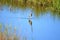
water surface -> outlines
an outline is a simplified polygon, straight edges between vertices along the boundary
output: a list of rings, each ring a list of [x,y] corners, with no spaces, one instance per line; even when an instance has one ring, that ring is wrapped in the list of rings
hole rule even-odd
[[[17,8],[16,10],[12,11],[10,11],[8,7],[4,6],[3,7],[4,10],[2,11],[0,11],[0,23],[2,23],[4,25],[8,24],[9,26],[11,24],[13,29],[15,26],[17,30],[16,34],[17,32],[17,35],[21,36],[21,40],[23,40],[23,37],[26,36],[27,38],[27,40],[60,40],[60,20],[57,18],[53,18],[52,14],[51,16],[50,13],[51,12],[45,12],[48,14],[40,15],[38,19],[34,14],[34,12],[32,12],[33,15],[31,21],[32,19],[33,26],[32,24],[33,30],[33,32],[31,32],[31,27],[28,21],[29,19],[28,18],[30,17],[28,17],[31,12],[32,11],[28,8],[24,10]]]

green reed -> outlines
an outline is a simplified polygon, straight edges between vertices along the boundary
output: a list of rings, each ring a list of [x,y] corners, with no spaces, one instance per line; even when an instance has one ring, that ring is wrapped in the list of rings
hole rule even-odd
[[[28,8],[27,7],[32,9],[35,13],[35,15],[37,15],[38,17],[38,15],[43,13],[44,11],[44,13],[48,11],[49,11],[53,12],[51,14],[55,15],[60,16],[60,0],[0,0],[0,5],[5,5],[9,6],[16,7],[24,9]]]

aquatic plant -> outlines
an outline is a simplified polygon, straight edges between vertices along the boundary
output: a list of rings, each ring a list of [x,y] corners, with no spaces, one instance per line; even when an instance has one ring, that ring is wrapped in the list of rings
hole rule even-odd
[[[2,26],[2,24],[0,24],[0,40],[20,40],[19,38],[21,38],[16,35],[16,28],[14,29],[14,33],[11,34],[11,33],[13,30],[11,30],[12,26],[10,26],[10,28],[9,28],[9,25],[5,25],[5,28]],[[4,28],[4,31],[3,32],[1,32],[2,31],[2,27]],[[9,30],[10,30],[10,31]],[[8,32],[9,32],[9,33]]]
[[[11,6],[10,5],[13,7],[16,7],[24,9],[28,8],[27,7],[32,9],[35,13],[35,15],[39,16],[37,15],[44,13],[42,12],[51,11],[52,13],[52,14],[60,16],[60,7],[59,3],[60,5],[60,0],[0,0],[0,4],[3,5]]]
[[[2,24],[0,24],[0,33],[2,29]]]

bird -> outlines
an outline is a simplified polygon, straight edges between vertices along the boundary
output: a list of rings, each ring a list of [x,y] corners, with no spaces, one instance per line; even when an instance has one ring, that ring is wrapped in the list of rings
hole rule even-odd
[[[29,20],[28,21],[31,27],[31,31],[33,32],[32,21],[30,18],[32,18],[32,13],[30,13],[29,16]]]
[[[32,13],[30,13],[29,16],[30,19],[32,17]]]

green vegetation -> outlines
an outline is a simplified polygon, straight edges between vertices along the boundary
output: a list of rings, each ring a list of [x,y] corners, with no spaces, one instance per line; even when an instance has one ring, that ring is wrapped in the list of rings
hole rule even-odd
[[[53,15],[55,15],[60,16],[60,0],[0,0],[0,5],[5,5],[9,6],[16,7],[24,9],[28,7],[29,8],[30,8],[34,11],[37,16],[40,14],[42,14],[44,12],[51,11]]]

